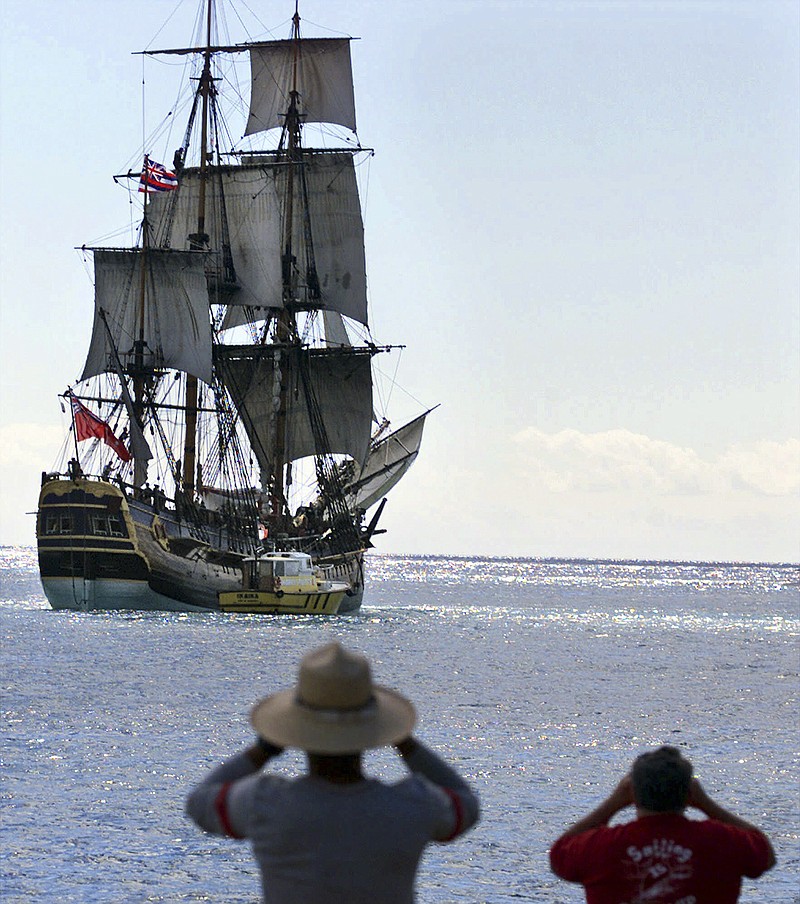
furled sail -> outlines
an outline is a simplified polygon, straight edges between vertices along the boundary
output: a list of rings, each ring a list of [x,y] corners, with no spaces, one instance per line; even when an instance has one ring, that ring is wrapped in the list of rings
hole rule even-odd
[[[283,276],[280,251],[282,245],[281,226],[289,165],[271,154],[258,156],[258,165],[221,167],[206,183],[206,209],[205,226],[211,250],[223,257],[227,237],[237,289],[224,299],[231,306],[225,324],[226,329],[248,321],[248,315],[239,306],[255,308],[255,319],[265,319],[268,309],[283,307]],[[319,306],[367,324],[366,271],[362,219],[352,153],[310,153],[303,163],[308,194],[309,220],[312,225],[313,255],[321,296]],[[178,191],[155,196],[149,204],[158,245],[184,249],[196,231],[201,174],[197,168],[183,170]],[[298,294],[302,299],[308,267],[305,223],[298,203],[292,230],[298,280]]]
[[[358,479],[344,489],[350,507],[354,510],[359,509],[366,510],[399,482],[416,458],[420,448],[425,420],[429,410],[388,436],[377,442],[371,450]]]
[[[218,369],[240,415],[261,468],[265,470],[274,470],[287,462],[316,454],[337,453],[349,455],[361,463],[368,453],[372,412],[371,352],[367,350],[332,350],[292,348],[273,346],[218,346],[215,351]],[[284,389],[286,428],[283,461],[270,461],[276,442],[282,381]]]
[[[141,365],[148,368],[175,368],[210,383],[212,379],[212,341],[208,295],[204,266],[205,255],[194,252],[150,249],[93,249],[95,269],[95,314],[91,342],[81,379],[116,370],[111,342],[124,365],[134,365],[134,344],[141,340]]]
[[[300,112],[304,122],[322,122],[338,124],[356,132],[352,71],[348,37],[266,42],[250,46],[251,74],[251,92],[250,111],[246,131],[247,135],[283,126],[294,84],[296,59],[296,89],[299,95]]]

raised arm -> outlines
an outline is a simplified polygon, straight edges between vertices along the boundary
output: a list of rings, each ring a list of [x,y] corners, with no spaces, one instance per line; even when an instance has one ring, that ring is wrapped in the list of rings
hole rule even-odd
[[[634,803],[632,779],[630,775],[626,775],[607,798],[595,809],[572,825],[562,834],[561,838],[569,837],[607,824],[612,818],[618,812]]]
[[[394,745],[396,749],[409,769],[413,772],[421,775],[443,790],[449,799],[452,816],[452,830],[444,834],[439,840],[450,840],[465,832],[478,821],[480,813],[479,799],[467,782],[460,776],[458,772],[431,749],[412,735]]]
[[[228,792],[233,784],[258,772],[267,761],[281,753],[282,749],[260,739],[256,743],[228,759],[208,773],[188,795],[185,808],[186,815],[205,831],[235,837],[242,837],[231,822],[228,806]]]
[[[762,837],[768,849],[769,862],[765,869],[770,869],[776,862],[774,850],[767,836],[756,826],[731,812],[712,800],[696,778],[691,782],[688,805],[698,809],[711,819],[743,829],[750,832],[754,832]]]

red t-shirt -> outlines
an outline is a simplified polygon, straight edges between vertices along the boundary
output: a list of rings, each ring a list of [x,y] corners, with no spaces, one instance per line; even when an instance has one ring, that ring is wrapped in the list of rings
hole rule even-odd
[[[562,879],[582,883],[585,887],[587,904],[736,904],[743,876],[757,878],[769,867],[771,857],[768,842],[760,832],[746,830],[712,820],[694,821],[680,814],[656,814],[614,827],[605,826],[558,839],[550,853],[551,868]]]

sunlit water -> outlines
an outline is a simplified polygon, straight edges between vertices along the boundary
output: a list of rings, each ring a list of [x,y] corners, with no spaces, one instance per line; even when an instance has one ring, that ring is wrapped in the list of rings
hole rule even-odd
[[[368,594],[360,615],[335,618],[154,614],[73,614],[51,612],[41,592],[32,549],[0,547],[3,712],[6,726],[1,779],[0,901],[7,902],[218,902],[252,904],[258,899],[258,879],[247,845],[204,836],[181,813],[185,791],[208,767],[251,740],[246,715],[254,699],[292,683],[300,655],[332,637],[369,655],[378,680],[396,687],[417,702],[420,735],[459,765],[481,793],[484,816],[478,827],[460,843],[429,848],[418,879],[419,902],[580,902],[581,889],[558,881],[549,872],[546,849],[565,826],[600,801],[641,750],[665,742],[684,747],[711,796],[765,828],[776,846],[779,865],[758,883],[745,880],[742,902],[800,902],[800,805],[798,801],[800,584],[793,566],[370,557]],[[402,774],[393,753],[382,751],[367,756],[369,770],[388,779]],[[295,773],[303,762],[289,753],[275,767]]]

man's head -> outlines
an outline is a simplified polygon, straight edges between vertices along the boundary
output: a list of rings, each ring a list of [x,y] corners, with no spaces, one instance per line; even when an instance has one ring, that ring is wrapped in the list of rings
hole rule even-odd
[[[668,746],[663,746],[655,750],[640,755],[634,762],[631,773],[635,803],[640,808],[654,812],[682,812],[687,805],[693,773],[692,764],[680,754],[678,749]]]
[[[367,749],[390,745],[408,736],[417,720],[413,705],[405,697],[390,689],[373,683],[370,665],[364,656],[345,649],[336,641],[310,651],[301,660],[297,687],[273,694],[256,704],[251,713],[251,723],[260,737],[280,747],[295,747],[316,755],[355,754]]]

